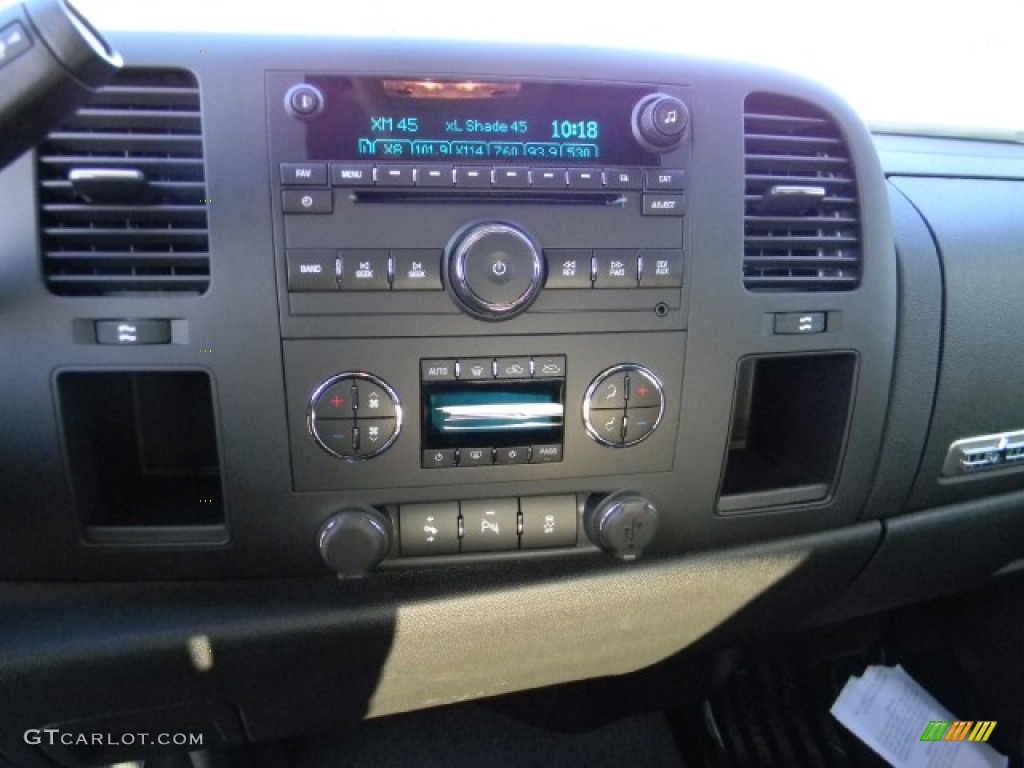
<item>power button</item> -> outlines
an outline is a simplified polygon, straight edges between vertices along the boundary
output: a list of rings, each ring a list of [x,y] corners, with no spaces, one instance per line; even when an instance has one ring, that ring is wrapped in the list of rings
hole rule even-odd
[[[292,86],[285,95],[285,107],[295,117],[302,119],[309,119],[320,113],[324,107],[324,95],[318,88],[307,83],[303,83]]]

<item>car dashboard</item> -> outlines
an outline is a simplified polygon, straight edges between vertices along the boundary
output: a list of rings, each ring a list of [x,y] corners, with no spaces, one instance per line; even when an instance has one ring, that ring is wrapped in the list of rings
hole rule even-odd
[[[834,94],[804,79],[754,66],[624,51],[421,41],[120,33],[109,37],[126,61],[116,78],[38,147],[0,173],[0,349],[5,360],[0,443],[0,612],[3,688],[19,692],[0,703],[0,753],[17,765],[96,765],[140,753],[26,745],[25,729],[202,731],[213,745],[282,739],[361,719],[641,670],[685,652],[883,610],[978,585],[1016,570],[1024,556],[1024,411],[1017,393],[1024,155],[1015,144],[876,135]]]

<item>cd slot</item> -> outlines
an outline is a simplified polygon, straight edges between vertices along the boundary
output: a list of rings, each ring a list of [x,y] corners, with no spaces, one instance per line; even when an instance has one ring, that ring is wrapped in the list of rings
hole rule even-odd
[[[478,204],[498,201],[502,204],[547,205],[612,206],[625,207],[626,197],[620,193],[573,193],[557,191],[548,192],[519,190],[429,190],[369,189],[352,192],[352,200],[357,203],[416,203]]]

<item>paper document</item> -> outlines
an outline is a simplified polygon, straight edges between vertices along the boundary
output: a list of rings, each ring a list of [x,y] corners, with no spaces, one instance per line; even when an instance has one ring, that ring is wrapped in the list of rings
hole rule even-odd
[[[831,708],[831,714],[856,736],[896,768],[1006,768],[1008,760],[981,739],[987,739],[997,724],[991,721],[975,722],[958,721],[900,667],[869,666],[862,677],[851,676]]]

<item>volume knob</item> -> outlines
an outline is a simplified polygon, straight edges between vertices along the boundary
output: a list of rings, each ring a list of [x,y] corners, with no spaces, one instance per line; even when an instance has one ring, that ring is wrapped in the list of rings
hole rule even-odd
[[[675,97],[663,94],[654,94],[644,98],[635,106],[633,114],[633,131],[638,142],[646,148],[657,153],[665,153],[679,146],[686,135],[689,126],[690,118],[688,109],[682,101]]]
[[[536,298],[544,284],[544,262],[539,250],[530,237],[514,226],[502,223],[491,222],[471,226],[454,237],[447,253],[448,283],[454,299],[466,312],[480,319],[495,320],[509,319],[525,311]]]

